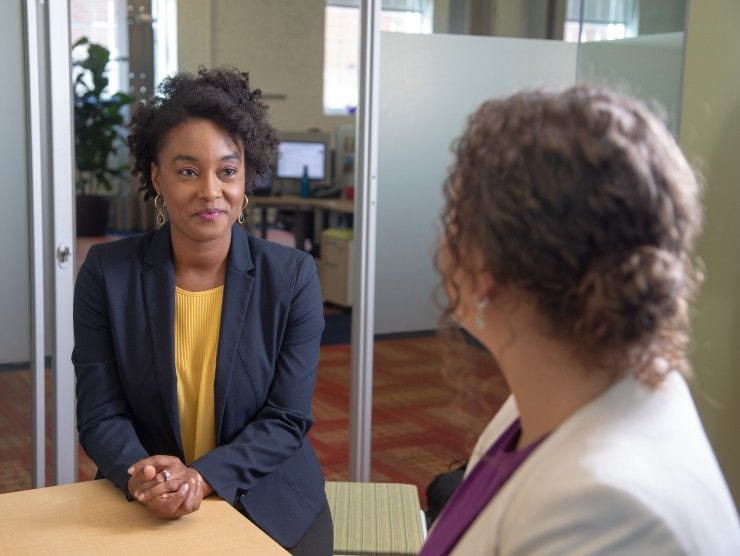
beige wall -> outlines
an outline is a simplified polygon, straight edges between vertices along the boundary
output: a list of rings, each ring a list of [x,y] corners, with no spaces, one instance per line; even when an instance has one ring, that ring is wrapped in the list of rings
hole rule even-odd
[[[249,72],[254,84],[268,95],[285,95],[285,99],[268,99],[273,125],[280,130],[303,130],[314,127],[332,133],[339,125],[355,122],[353,117],[323,115],[324,0],[178,0],[178,59],[180,71],[195,71],[199,65],[212,66],[229,64]],[[535,32],[529,29],[533,21],[544,27],[544,15],[530,13],[532,0],[465,0],[483,14],[469,14],[478,26],[496,21],[493,34],[503,36],[543,36],[544,28]],[[459,0],[435,0],[434,32],[445,32],[449,29],[450,3]],[[558,9],[562,11],[565,0],[558,0]],[[487,29],[481,34],[491,34]]]
[[[194,72],[199,65],[211,66],[211,0],[177,0],[177,6],[178,70]]]
[[[686,15],[688,0],[651,0],[647,2],[640,2],[638,7],[639,27],[639,33],[640,35],[681,31],[685,28]]]
[[[460,2],[468,2],[468,10],[467,15],[470,19],[468,29],[471,34],[491,36],[522,38],[541,38],[562,39],[563,31],[566,0],[558,0],[552,3],[539,0],[460,0]],[[435,5],[435,11],[439,8],[439,0]],[[551,24],[552,30],[547,29]]]
[[[696,309],[694,359],[697,376],[695,395],[706,427],[737,503],[740,499],[740,157],[737,152],[740,141],[740,44],[740,3],[735,0],[693,0],[689,12],[681,133],[681,145],[692,160],[703,172],[706,183],[705,199],[706,213],[705,232],[700,244],[700,255],[706,266],[706,281]]]
[[[445,33],[449,32],[450,6],[450,0],[435,0],[434,4],[433,23],[433,33]]]
[[[178,49],[180,70],[194,71],[200,63],[209,66],[228,64],[249,72],[253,83],[268,95],[284,95],[285,99],[269,99],[272,123],[279,130],[303,130],[315,127],[332,133],[338,125],[353,122],[354,118],[323,115],[324,0],[178,0]]]

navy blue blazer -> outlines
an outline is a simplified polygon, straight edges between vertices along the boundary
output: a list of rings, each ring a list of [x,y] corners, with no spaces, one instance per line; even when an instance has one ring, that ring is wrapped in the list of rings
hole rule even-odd
[[[324,481],[315,452],[306,436],[312,424],[311,404],[324,319],[321,294],[314,261],[308,254],[256,238],[234,225],[227,265],[214,388],[217,448],[190,464],[211,484],[219,496],[235,506],[284,547],[291,547],[299,541],[325,504]],[[170,454],[184,460],[178,417],[174,347],[175,279],[169,224],[159,230],[91,248],[77,278],[74,303],[74,363],[77,379],[77,423],[81,445],[98,467],[100,473],[126,492],[128,477],[127,468],[137,460],[154,454]]]

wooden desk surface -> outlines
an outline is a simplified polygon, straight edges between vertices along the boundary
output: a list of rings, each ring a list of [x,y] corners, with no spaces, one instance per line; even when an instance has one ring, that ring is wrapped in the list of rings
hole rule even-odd
[[[0,495],[0,554],[102,554],[109,556],[120,554],[228,554],[235,553],[260,555],[287,554],[279,545],[227,503],[214,496],[203,501],[199,510],[177,520],[163,520],[154,516],[140,503],[126,501],[119,490],[106,480],[99,480]]]
[[[295,195],[284,195],[278,196],[274,195],[268,196],[259,196],[253,195],[249,197],[249,207],[279,207],[310,209],[309,202],[311,198],[305,198]]]
[[[346,213],[354,213],[354,201],[349,199],[329,198],[304,198],[294,195],[284,195],[282,196],[252,196],[249,198],[250,206],[257,207],[275,207],[298,208],[303,210],[318,209]]]
[[[326,198],[311,198],[309,200],[314,208],[350,214],[354,213],[354,202],[353,200],[337,198],[336,199]]]

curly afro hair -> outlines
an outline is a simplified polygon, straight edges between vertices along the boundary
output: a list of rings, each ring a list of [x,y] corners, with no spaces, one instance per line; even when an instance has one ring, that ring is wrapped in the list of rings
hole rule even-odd
[[[156,161],[164,139],[171,129],[193,118],[204,118],[212,121],[223,129],[244,149],[245,163],[245,189],[250,192],[258,174],[263,175],[273,164],[276,156],[277,136],[268,119],[268,107],[261,99],[261,89],[250,89],[248,74],[231,67],[221,67],[210,70],[200,66],[197,75],[185,72],[166,78],[157,89],[158,93],[150,101],[139,106],[132,118],[131,133],[128,137],[128,144],[133,162],[132,174],[137,177],[141,185],[140,190],[146,200],[156,195],[151,178],[151,167]]]

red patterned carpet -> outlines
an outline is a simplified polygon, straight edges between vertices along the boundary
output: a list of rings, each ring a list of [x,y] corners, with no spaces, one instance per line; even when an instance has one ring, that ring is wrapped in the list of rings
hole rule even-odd
[[[479,433],[508,395],[508,389],[492,358],[482,351],[469,346],[460,346],[461,354],[453,354],[457,359],[462,356],[464,371],[454,371],[447,362],[451,358],[446,343],[438,337],[377,341],[375,348],[375,366],[373,396],[373,419],[371,480],[383,482],[389,481],[416,484],[425,506],[424,490],[435,475],[447,470],[451,464],[466,459]],[[322,347],[314,407],[316,422],[310,434],[328,480],[346,480],[348,476],[348,421],[350,348],[346,345]]]
[[[492,359],[486,354],[470,346],[461,346],[462,354],[449,355],[446,341],[436,337],[377,341],[375,351],[372,480],[412,483],[417,485],[424,505],[424,489],[435,475],[448,469],[451,463],[465,459],[479,433],[508,394],[507,388]],[[346,480],[348,476],[348,426],[350,349],[348,345],[322,346],[314,404],[315,424],[310,433],[328,480]],[[2,371],[0,375],[0,493],[31,488],[30,473],[30,384],[28,371]],[[81,451],[79,462],[79,480],[89,480],[94,476],[95,467]],[[452,371],[446,362],[452,359],[460,361],[462,356],[464,371]],[[53,481],[47,472],[48,485]],[[50,396],[46,407],[52,407]],[[52,455],[48,445],[48,458]]]

